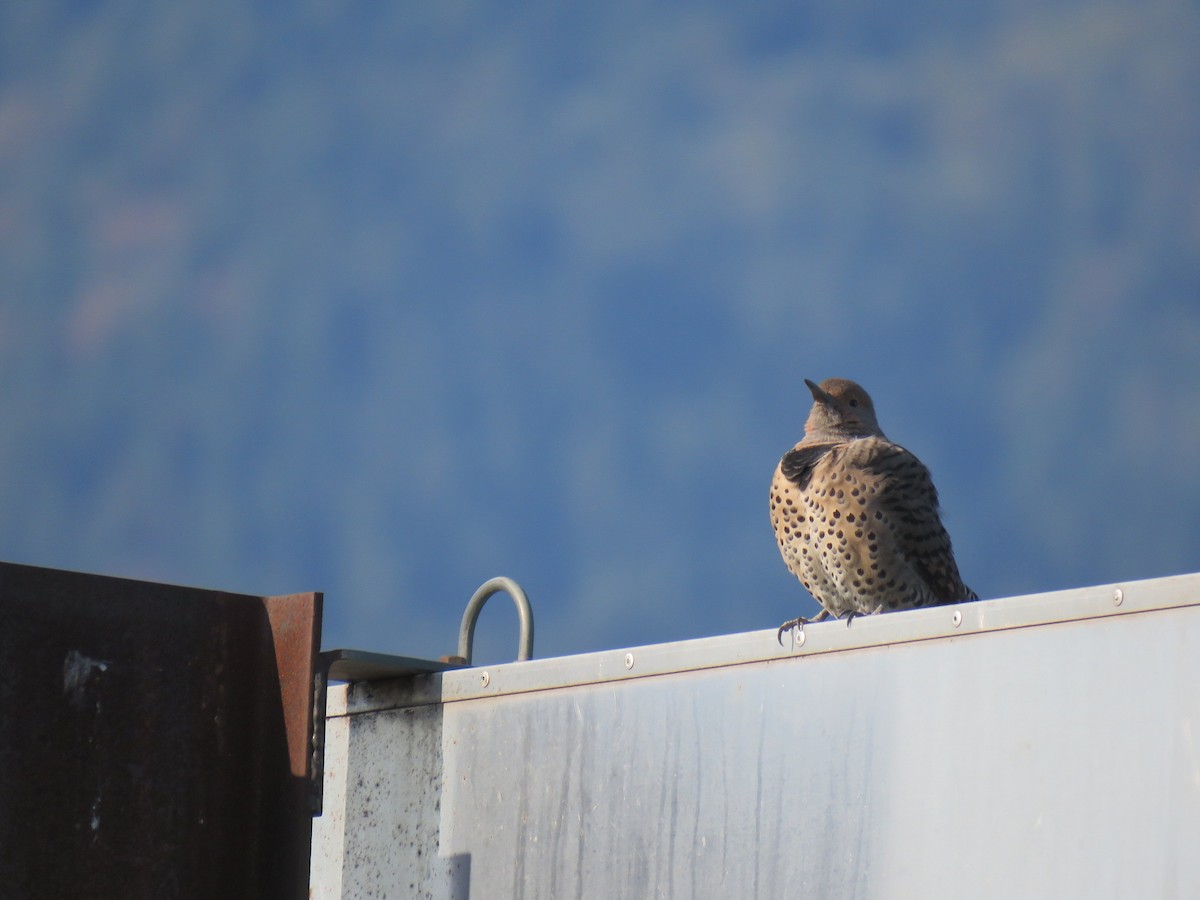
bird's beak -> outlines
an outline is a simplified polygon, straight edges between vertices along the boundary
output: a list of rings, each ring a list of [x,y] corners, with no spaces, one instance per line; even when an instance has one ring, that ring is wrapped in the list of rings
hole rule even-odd
[[[815,401],[828,405],[835,405],[832,397],[812,381],[808,379],[804,379],[805,383],[808,387]]]

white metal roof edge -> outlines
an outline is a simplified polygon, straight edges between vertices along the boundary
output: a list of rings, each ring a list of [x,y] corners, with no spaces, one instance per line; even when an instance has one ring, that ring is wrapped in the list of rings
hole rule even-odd
[[[785,632],[782,646],[776,641],[776,629],[716,636],[683,641],[454,670],[385,681],[359,682],[329,687],[327,715],[336,716],[418,705],[450,702],[815,655],[878,646],[1141,613],[1186,606],[1200,606],[1200,573],[1196,573],[854,618],[849,625],[843,620],[806,625],[802,641]]]

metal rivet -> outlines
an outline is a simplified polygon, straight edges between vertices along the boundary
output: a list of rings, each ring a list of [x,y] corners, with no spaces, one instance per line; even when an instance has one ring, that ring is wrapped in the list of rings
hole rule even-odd
[[[490,684],[490,675],[488,671],[485,670],[480,673],[481,686],[486,687]]]
[[[1112,599],[1114,606],[1118,606],[1122,605],[1123,601],[1123,591],[1119,588],[1114,591]]]
[[[624,664],[626,669],[632,669],[634,665],[634,657],[632,653],[626,653],[624,659]]]
[[[802,627],[794,632],[794,647],[800,647],[804,645],[806,638],[806,634]]]
[[[953,627],[959,627],[962,621],[962,612],[956,609],[953,613],[952,617]]]

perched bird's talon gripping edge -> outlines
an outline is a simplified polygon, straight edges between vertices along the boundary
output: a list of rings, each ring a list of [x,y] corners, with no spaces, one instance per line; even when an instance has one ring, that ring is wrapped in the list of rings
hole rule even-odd
[[[787,631],[797,628],[802,632],[805,624],[809,621],[803,617],[799,617],[788,621],[779,626],[777,633],[777,642],[783,647],[782,635]]]
[[[782,634],[794,628],[798,630],[800,636],[798,643],[803,644],[804,626],[811,623],[818,623],[828,618],[829,614],[827,610],[823,609],[815,616],[811,618],[801,616],[783,623],[779,628],[777,632],[777,640],[782,647]]]
[[[831,616],[846,618],[848,628],[855,616],[979,599],[961,580],[948,536],[940,520],[937,493],[927,469],[911,452],[887,439],[878,423],[872,399],[860,385],[846,379],[832,378],[819,384],[804,380],[814,401],[805,425],[805,438],[781,458],[771,485],[770,511],[779,549],[788,568],[823,607],[821,613],[809,621],[802,617],[783,624],[778,633],[779,642],[785,630]]]

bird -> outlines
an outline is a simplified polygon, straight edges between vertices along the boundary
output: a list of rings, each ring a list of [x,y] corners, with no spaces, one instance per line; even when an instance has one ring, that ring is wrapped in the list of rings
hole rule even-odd
[[[879,425],[871,396],[857,383],[844,378],[829,378],[819,385],[804,379],[813,399],[803,439],[781,458],[771,483],[770,514],[780,552],[787,567],[821,605],[821,611],[810,620],[800,616],[781,625],[777,635],[781,643],[784,631],[831,617],[852,620],[854,616],[975,600],[979,597],[963,583],[939,510],[938,495],[927,468],[913,453],[888,439]]]

